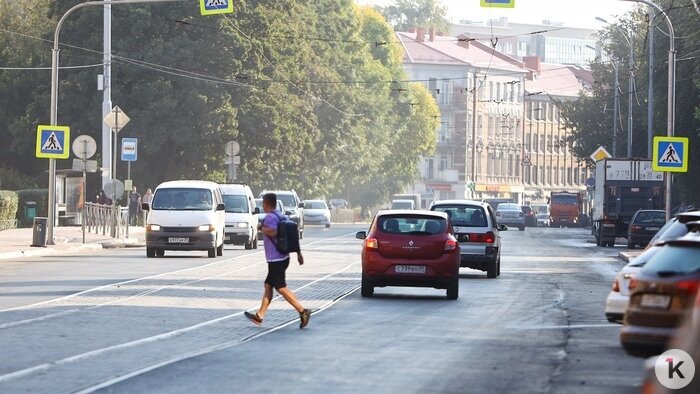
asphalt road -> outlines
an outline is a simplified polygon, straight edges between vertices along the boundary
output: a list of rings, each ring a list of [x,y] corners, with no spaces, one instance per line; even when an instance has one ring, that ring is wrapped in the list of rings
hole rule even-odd
[[[462,269],[459,300],[447,301],[444,290],[389,287],[376,289],[374,298],[361,298],[358,289],[360,280],[359,243],[352,235],[364,226],[336,225],[331,228],[308,227],[304,241],[305,266],[290,265],[287,282],[307,308],[315,309],[308,327],[299,331],[297,313],[283,300],[275,299],[262,327],[251,325],[241,314],[258,306],[266,269],[262,253],[228,245],[222,258],[208,259],[203,252],[168,252],[163,259],[146,259],[143,248],[103,251],[99,253],[17,260],[0,264],[0,393],[67,393],[71,392],[162,393],[300,392],[315,393],[399,392],[404,393],[447,392],[501,393],[505,392],[608,393],[638,392],[643,360],[627,356],[618,344],[619,325],[608,324],[602,311],[614,274],[623,266],[615,250],[586,243],[587,231],[578,229],[532,229],[503,232],[502,276],[487,280],[485,273]]]

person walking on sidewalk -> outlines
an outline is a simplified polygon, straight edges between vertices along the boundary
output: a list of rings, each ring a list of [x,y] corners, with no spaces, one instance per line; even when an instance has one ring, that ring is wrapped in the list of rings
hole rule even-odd
[[[277,200],[276,195],[272,193],[268,193],[263,196],[263,210],[267,214],[262,224],[262,232],[264,236],[264,246],[268,269],[268,273],[264,283],[264,292],[260,307],[256,313],[244,312],[245,317],[254,323],[258,325],[262,324],[265,315],[272,299],[273,293],[273,288],[289,302],[297,311],[300,317],[300,328],[304,328],[309,322],[311,311],[303,307],[294,294],[287,286],[286,281],[286,270],[289,266],[290,258],[289,254],[285,254],[278,251],[274,243],[277,235],[277,230],[278,224],[282,218],[283,213],[276,210]],[[300,251],[296,252],[299,265],[304,265],[304,259]]]
[[[129,215],[129,225],[134,226],[138,225],[138,219],[141,208],[141,195],[137,191],[137,187],[133,185],[132,191],[129,195],[129,203],[128,207]]]

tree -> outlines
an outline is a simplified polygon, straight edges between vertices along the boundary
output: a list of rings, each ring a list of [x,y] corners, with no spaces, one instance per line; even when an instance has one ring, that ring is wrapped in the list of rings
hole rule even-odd
[[[446,31],[449,23],[446,17],[447,13],[447,8],[438,0],[396,0],[393,5],[378,8],[387,19],[396,31],[405,31],[412,28],[424,27],[433,28],[437,30]]]

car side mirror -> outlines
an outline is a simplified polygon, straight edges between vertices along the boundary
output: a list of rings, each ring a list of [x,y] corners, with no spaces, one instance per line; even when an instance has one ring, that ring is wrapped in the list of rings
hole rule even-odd
[[[224,203],[220,203],[218,204],[217,205],[216,210],[219,211],[225,211],[225,205]]]
[[[362,240],[366,239],[367,235],[366,231],[360,231],[355,234],[355,238],[358,239]]]
[[[141,207],[143,211],[148,211],[150,210],[149,203],[142,203]]]
[[[254,212],[253,210],[253,214],[259,214],[261,213],[259,207],[255,207]]]
[[[286,210],[285,213],[285,215],[293,215],[293,212],[289,210]]]
[[[501,231],[507,231],[508,229],[509,228],[505,225],[501,224],[502,225],[498,225],[498,230]]]
[[[306,203],[302,202],[298,204],[299,209],[300,208],[304,208],[306,207]]]

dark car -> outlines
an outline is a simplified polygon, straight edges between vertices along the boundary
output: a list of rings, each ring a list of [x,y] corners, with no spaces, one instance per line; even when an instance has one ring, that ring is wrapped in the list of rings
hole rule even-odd
[[[670,219],[651,239],[647,247],[664,242],[667,240],[681,237],[688,233],[688,228],[687,223],[694,221],[700,221],[700,211],[690,211],[677,214],[675,217]]]
[[[396,286],[429,287],[446,290],[447,299],[457,299],[459,291],[460,246],[452,234],[453,230],[446,213],[410,210],[391,210],[378,212],[371,224],[368,232],[362,230],[356,234],[356,238],[364,240],[361,257],[362,262],[361,295],[365,297],[372,297],[375,287]]]
[[[633,249],[639,246],[646,246],[655,234],[663,227],[666,222],[665,218],[666,214],[664,210],[638,210],[633,216],[629,224],[627,236],[628,243],[627,244],[628,248]]]
[[[667,241],[663,246],[647,263],[630,284],[632,291],[629,305],[625,314],[624,325],[621,331],[620,338],[623,347],[630,355],[649,356],[662,353],[668,341],[673,337],[683,318],[693,307],[700,281],[700,222],[690,222],[689,226],[693,231],[680,238]]]
[[[528,227],[537,227],[537,217],[535,212],[530,205],[521,205],[521,210],[525,216],[525,226]]]

